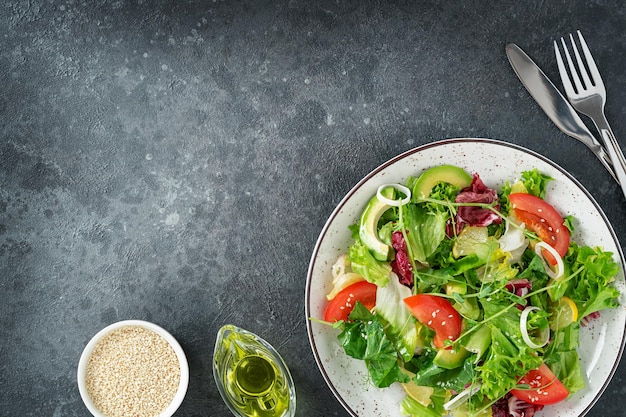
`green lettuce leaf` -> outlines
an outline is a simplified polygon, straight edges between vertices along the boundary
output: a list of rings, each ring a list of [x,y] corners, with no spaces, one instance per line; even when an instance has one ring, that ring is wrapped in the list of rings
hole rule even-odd
[[[417,343],[417,337],[416,320],[402,300],[412,295],[411,289],[401,284],[396,274],[391,273],[389,283],[384,287],[378,287],[376,295],[376,314],[380,316],[387,321],[388,325],[387,334],[395,345],[398,352],[404,361],[409,361],[414,355]]]
[[[571,265],[571,271],[581,270],[575,279],[570,280],[565,294],[575,302],[579,311],[579,319],[591,313],[605,309],[618,307],[617,299],[621,293],[612,285],[619,270],[619,266],[613,259],[612,253],[603,251],[600,247],[579,246],[573,241],[565,261]]]
[[[364,277],[367,281],[383,287],[388,284],[390,274],[392,270],[391,265],[387,262],[380,261],[374,258],[374,257],[369,250],[360,240],[356,240],[350,247],[348,257],[351,263],[351,267],[354,272]]]
[[[446,236],[446,223],[448,216],[445,212],[438,212],[430,211],[421,205],[411,205],[401,207],[403,221],[406,232],[406,240],[408,252],[418,261],[422,263],[426,263],[428,258],[434,254],[440,244]]]
[[[532,170],[522,172],[521,176],[521,180],[529,194],[531,194],[540,198],[544,199],[546,194],[547,185],[553,178],[541,173],[536,167]]]

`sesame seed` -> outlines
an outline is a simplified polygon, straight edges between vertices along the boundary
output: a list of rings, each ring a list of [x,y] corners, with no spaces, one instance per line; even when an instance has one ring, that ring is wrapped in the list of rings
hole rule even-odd
[[[176,353],[163,337],[151,330],[138,326],[126,326],[115,330],[103,337],[95,347],[88,361],[86,371],[86,383],[87,391],[95,406],[106,415],[111,417],[144,416],[158,415],[171,403],[177,391],[180,382],[181,370]]]

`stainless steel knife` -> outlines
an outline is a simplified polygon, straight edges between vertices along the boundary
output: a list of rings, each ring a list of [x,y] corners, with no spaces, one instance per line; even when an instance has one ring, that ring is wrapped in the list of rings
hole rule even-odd
[[[505,48],[507,56],[511,65],[524,86],[546,114],[562,132],[586,145],[598,158],[615,180],[619,183],[615,175],[610,158],[605,150],[585,125],[577,113],[554,85],[543,72],[522,49],[514,43],[509,43]]]

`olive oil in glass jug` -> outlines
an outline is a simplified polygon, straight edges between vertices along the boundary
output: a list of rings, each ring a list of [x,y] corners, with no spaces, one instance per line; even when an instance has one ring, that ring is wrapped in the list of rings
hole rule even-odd
[[[293,417],[295,413],[296,400],[295,389],[291,375],[283,360],[271,345],[257,335],[232,325],[225,325],[219,330],[215,346],[213,360],[213,374],[221,396],[233,414],[240,417]]]

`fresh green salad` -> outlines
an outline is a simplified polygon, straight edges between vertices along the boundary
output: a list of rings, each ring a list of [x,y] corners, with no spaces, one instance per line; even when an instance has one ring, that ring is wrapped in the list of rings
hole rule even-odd
[[[338,339],[348,356],[365,361],[373,386],[384,388],[396,383],[402,384],[407,394],[401,405],[403,415],[419,417],[464,416],[530,417],[545,406],[565,400],[585,385],[577,351],[580,327],[597,318],[602,310],[617,307],[620,293],[612,284],[620,268],[611,254],[598,247],[581,246],[571,239],[575,219],[560,213],[544,199],[550,178],[535,169],[523,172],[520,179],[512,179],[499,190],[489,189],[477,174],[471,175],[459,167],[444,165],[431,168],[401,184],[383,184],[365,206],[358,223],[351,227],[354,239],[347,253],[339,258],[333,268],[333,288],[329,295],[324,320],[339,329]]]

